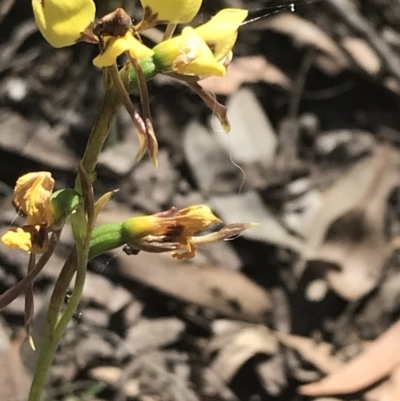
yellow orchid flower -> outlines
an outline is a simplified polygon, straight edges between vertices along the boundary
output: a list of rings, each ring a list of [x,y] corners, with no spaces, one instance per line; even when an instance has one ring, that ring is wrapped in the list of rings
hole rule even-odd
[[[145,11],[144,14],[144,21],[147,22],[153,21],[155,22],[148,25],[152,25],[164,23],[171,23],[175,24],[182,23],[189,23],[195,17],[199,10],[203,0],[140,0]]]
[[[106,67],[115,64],[117,57],[125,52],[129,52],[129,55],[133,58],[137,59],[141,58],[150,57],[154,54],[153,50],[152,50],[144,45],[137,39],[133,35],[132,31],[127,31],[125,35],[121,37],[109,36],[104,38],[104,51],[100,54],[93,60],[93,64],[98,67]]]
[[[133,58],[143,58],[153,56],[153,51],[142,44],[133,34],[133,29],[127,29],[122,34],[106,31],[109,27],[117,32],[121,29],[125,29],[126,19],[131,23],[130,18],[123,9],[119,8],[113,12],[94,23],[96,9],[93,0],[32,0],[32,4],[36,22],[42,34],[49,43],[54,47],[63,47],[72,45],[81,39],[92,43],[98,40],[102,45],[102,53],[93,60],[94,65],[101,67],[106,67],[114,64],[118,56],[125,52],[129,52],[129,55]],[[94,27],[97,27],[101,34],[95,31]]]
[[[50,201],[54,185],[54,180],[49,172],[36,172],[26,174],[18,179],[14,189],[14,196],[13,203],[16,208],[18,213],[25,216],[28,224],[20,228],[12,228],[5,233],[1,239],[5,246],[11,248],[17,248],[30,253],[43,253],[46,249],[48,244],[47,229],[53,225],[54,220],[53,213]]]
[[[208,206],[204,205],[196,205],[178,211],[175,213],[170,211],[149,216],[142,216],[129,219],[123,223],[123,228],[128,246],[135,249],[153,252],[161,252],[173,250],[172,255],[175,259],[192,258],[195,256],[195,246],[193,236],[196,232],[205,230],[213,223],[221,223],[221,220],[216,217]]]
[[[222,62],[228,57],[236,41],[239,27],[246,18],[248,14],[248,10],[229,8],[220,11],[206,23],[200,26],[195,29],[196,33],[206,42],[211,49],[216,60]]]
[[[196,33],[194,29],[190,27],[187,27],[183,29],[179,46],[179,56],[175,58],[172,64],[172,67],[175,72],[186,75],[211,76],[222,76],[226,74],[226,69],[222,64],[217,62],[214,57],[211,50],[203,39]]]
[[[195,29],[188,27],[184,28],[182,35],[173,38],[160,43],[154,47],[155,58],[168,70],[185,75],[194,75],[204,78],[208,76],[223,76],[226,72],[225,63],[230,56],[237,37],[237,31],[240,25],[249,13],[245,10],[237,9],[225,9],[216,14],[211,20]]]
[[[94,20],[95,16],[95,5],[93,0],[32,0],[32,5],[36,22],[40,31],[46,40],[54,47],[59,48],[73,45],[80,39],[82,34],[91,24]]]

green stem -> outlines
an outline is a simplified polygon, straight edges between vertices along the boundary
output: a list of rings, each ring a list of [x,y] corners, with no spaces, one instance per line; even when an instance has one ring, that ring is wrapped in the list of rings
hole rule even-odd
[[[92,252],[90,247],[93,222],[88,222],[88,230],[83,246],[78,250],[74,248],[67,259],[55,285],[48,310],[44,336],[29,395],[29,401],[41,401],[48,374],[60,341],[68,324],[76,311],[82,295],[86,274],[88,258],[118,246],[102,250],[98,243]],[[111,84],[106,90],[97,119],[91,132],[82,161],[82,166],[93,182],[95,178],[95,170],[99,156],[121,103],[119,98],[119,94]],[[137,88],[137,82],[135,74],[126,67],[119,72],[122,80],[130,92]],[[153,78],[157,73],[155,66],[151,59],[139,60],[147,80]],[[69,286],[75,272],[77,272],[74,289],[64,313],[60,315]],[[79,178],[77,178],[75,190],[82,194],[82,186]],[[117,237],[112,242],[116,245]]]
[[[90,259],[103,253],[123,246],[126,242],[123,238],[122,231],[121,233],[122,223],[113,222],[104,224],[94,229],[92,235],[90,247],[89,258]]]
[[[64,304],[69,285],[76,270],[76,247],[71,252],[64,265],[56,282],[51,298],[47,314],[45,330],[38,360],[29,395],[29,401],[41,401],[44,387],[46,382],[48,372],[50,368],[56,351],[58,346],[58,341],[55,341],[55,331],[63,304]]]
[[[112,85],[106,89],[106,90],[95,125],[93,126],[82,161],[83,166],[90,176],[94,175],[95,168],[97,164],[98,158],[105,142],[112,124],[117,114],[117,112],[120,106],[119,95]]]

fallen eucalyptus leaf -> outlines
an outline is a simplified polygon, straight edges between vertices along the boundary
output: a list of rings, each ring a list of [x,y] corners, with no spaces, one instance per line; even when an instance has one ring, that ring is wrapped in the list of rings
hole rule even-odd
[[[289,90],[292,84],[291,80],[277,67],[261,56],[248,56],[246,57],[242,57],[234,58],[229,67],[225,76],[221,77],[209,77],[199,82],[199,84],[208,90],[218,94],[230,95],[236,92],[242,85],[244,83],[264,82],[280,86],[282,88]],[[228,105],[228,114],[232,114],[230,111]],[[232,128],[234,128],[234,124],[232,124]]]
[[[344,365],[341,361],[332,355],[332,348],[331,344],[322,342],[318,343],[309,338],[277,332],[276,335],[277,339],[284,345],[296,351],[307,361],[311,363],[324,373],[329,373],[339,369]]]
[[[144,252],[136,256],[129,256],[116,250],[115,255],[120,265],[120,269],[125,276],[157,289],[185,301],[210,308],[228,316],[251,321],[263,321],[270,310],[272,304],[266,291],[239,272],[207,265],[199,267],[187,262],[173,260],[170,255],[162,254],[152,254]]]
[[[312,262],[313,266],[323,268],[325,277],[330,285],[339,295],[348,300],[357,300],[374,288],[381,276],[384,265],[392,250],[391,245],[385,235],[385,220],[388,198],[392,191],[400,182],[400,176],[398,168],[399,156],[398,152],[388,146],[384,146],[377,151],[375,155],[365,158],[352,167],[330,188],[323,195],[322,203],[314,218],[314,222],[306,235],[304,248],[302,254],[303,261]]]
[[[237,331],[225,334],[225,340],[219,352],[212,365],[212,369],[217,372],[225,382],[229,382],[240,369],[249,359],[258,354],[274,355],[278,350],[278,341],[272,332],[266,327],[259,325],[242,325],[239,326]]]
[[[338,366],[333,373],[322,379],[321,381],[301,386],[299,390],[301,394],[312,396],[316,396],[330,394],[346,394],[358,392],[372,385],[383,378],[388,375],[400,366],[400,349],[398,345],[400,337],[400,322],[397,322],[367,347],[364,351],[342,367]]]
[[[328,36],[325,32],[316,25],[292,13],[281,13],[278,15],[253,23],[251,29],[270,29],[290,37],[299,45],[305,47],[312,47],[316,49],[321,53],[318,57],[316,61],[327,73],[337,74],[350,65],[344,53],[333,39]]]

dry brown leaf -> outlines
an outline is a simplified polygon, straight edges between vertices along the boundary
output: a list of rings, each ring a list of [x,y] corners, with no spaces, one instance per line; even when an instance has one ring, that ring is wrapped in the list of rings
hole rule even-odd
[[[396,401],[400,400],[400,366],[397,366],[392,373],[388,379],[376,387],[370,390],[365,393],[364,397],[366,401]]]
[[[353,37],[346,37],[342,42],[342,47],[348,51],[355,62],[369,74],[376,75],[380,71],[381,65],[380,59],[368,43],[361,39]]]
[[[99,366],[94,368],[89,371],[89,376],[94,379],[97,380],[110,384],[114,383],[120,378],[123,373],[123,369],[119,367],[113,366]]]
[[[266,60],[261,56],[250,56],[248,57],[235,58],[229,66],[227,73],[224,77],[210,77],[201,81],[200,83],[205,89],[218,94],[229,95],[237,91],[243,83],[252,83],[260,81],[281,86],[283,88],[289,90],[292,84],[290,79],[277,67]]]
[[[276,336],[281,343],[290,348],[296,351],[306,360],[310,362],[323,372],[326,373],[334,372],[342,367],[344,363],[332,355],[332,347],[330,344],[322,342],[318,343],[309,338],[277,332]]]
[[[268,295],[265,290],[248,279],[239,272],[212,266],[203,266],[199,267],[187,262],[173,260],[169,254],[158,254],[142,253],[136,256],[129,256],[118,250],[115,254],[123,274],[133,279],[183,300],[213,309],[227,316],[253,321],[262,321],[271,308],[271,303]]]
[[[246,361],[258,354],[274,355],[278,350],[278,343],[276,338],[272,332],[266,327],[259,325],[242,325],[242,327],[237,331],[225,337],[225,344],[221,347],[219,352],[212,365],[212,369],[226,382],[230,381]]]
[[[382,379],[396,369],[400,364],[400,349],[399,345],[400,333],[400,322],[397,322],[368,346],[368,348],[341,368],[339,366],[335,372],[318,382],[301,386],[299,390],[301,394],[312,396],[316,396],[330,394],[345,394],[358,392]]]
[[[346,300],[354,300],[358,299],[370,291],[376,284],[381,276],[384,264],[391,253],[391,247],[384,233],[385,217],[388,197],[392,191],[400,182],[400,175],[398,169],[399,155],[396,150],[386,146],[379,149],[375,155],[364,159],[351,168],[328,190],[324,194],[322,203],[314,218],[314,222],[306,236],[306,242],[303,253],[304,260],[313,261],[313,265],[325,267],[325,276],[331,287]],[[326,270],[327,264],[336,267]]]
[[[343,68],[348,67],[348,61],[346,56],[336,43],[323,31],[318,27],[310,22],[292,13],[283,14],[283,13],[270,18],[265,19],[258,22],[253,23],[251,29],[271,29],[281,33],[292,37],[294,41],[300,45],[314,47],[320,51],[324,57],[319,61],[317,57],[317,62],[321,61],[320,65],[326,72],[334,74],[340,72]],[[329,62],[326,61],[329,57]]]

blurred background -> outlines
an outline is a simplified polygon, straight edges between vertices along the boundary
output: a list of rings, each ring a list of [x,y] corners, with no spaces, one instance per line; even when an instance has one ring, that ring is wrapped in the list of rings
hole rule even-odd
[[[156,213],[174,206],[179,208],[201,203],[208,204],[225,223],[258,222],[262,224],[236,239],[201,247],[192,261],[175,261],[168,254],[127,256],[120,250],[91,260],[82,303],[61,344],[48,385],[47,400],[178,401],[256,401],[339,400],[396,401],[400,399],[400,326],[396,323],[400,308],[399,241],[400,41],[400,0],[331,0],[286,2],[261,0],[204,0],[201,11],[192,26],[197,26],[225,7],[247,8],[252,22],[242,26],[227,76],[203,80],[201,85],[228,106],[232,132],[225,134],[203,102],[183,84],[162,75],[149,82],[151,108],[160,148],[158,171],[147,158],[136,164],[137,137],[128,114],[121,108],[100,160],[95,190],[97,195],[119,188],[98,222],[121,221],[132,215]],[[101,71],[91,64],[99,49],[86,43],[63,49],[54,49],[42,38],[33,20],[30,0],[1,0],[0,7],[0,220],[3,230],[20,222],[11,203],[16,178],[29,171],[51,171],[59,188],[71,187],[103,94]],[[2,311],[0,318],[0,401],[25,401],[37,356],[23,341],[23,296]],[[38,347],[53,284],[74,241],[67,227],[55,254],[35,282],[35,314],[32,332]],[[0,289],[1,293],[26,275],[28,256],[0,246]],[[97,0],[98,17],[122,5],[137,23],[143,13],[138,0],[115,1]],[[144,32],[142,40],[151,47],[163,36],[159,29]],[[140,107],[137,93],[131,99]]]

